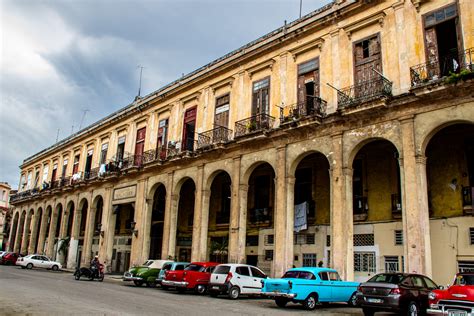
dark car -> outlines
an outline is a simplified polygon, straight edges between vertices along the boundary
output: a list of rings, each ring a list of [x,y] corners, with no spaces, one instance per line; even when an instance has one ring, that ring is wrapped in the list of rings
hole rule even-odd
[[[17,260],[20,255],[17,253],[10,252],[6,254],[4,254],[0,260],[0,264],[7,265],[15,265]]]
[[[399,314],[410,315],[417,315],[420,313],[425,313],[429,305],[428,294],[433,290],[439,287],[429,278],[423,275],[402,273],[383,273],[378,274],[359,286],[357,296],[357,302],[359,306],[363,308],[364,315],[372,315],[376,312],[381,311],[395,312]]]

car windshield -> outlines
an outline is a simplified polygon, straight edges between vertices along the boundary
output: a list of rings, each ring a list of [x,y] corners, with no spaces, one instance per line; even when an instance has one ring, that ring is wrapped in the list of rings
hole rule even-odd
[[[459,275],[456,277],[455,284],[456,285],[474,285],[474,275]]]
[[[216,268],[213,273],[214,274],[228,274],[228,273],[230,270],[230,266],[223,265],[216,267]]]
[[[287,271],[282,278],[284,279],[291,278],[298,278],[299,271]]]
[[[192,264],[190,265],[186,268],[184,269],[187,271],[196,271],[201,272],[205,270],[205,267],[204,267],[200,265]]]
[[[146,267],[150,266],[153,262],[154,261],[149,260],[145,262],[142,266],[146,266]]]
[[[380,275],[376,275],[367,281],[368,282],[377,282],[386,283],[399,284],[404,277],[402,274],[378,274]]]

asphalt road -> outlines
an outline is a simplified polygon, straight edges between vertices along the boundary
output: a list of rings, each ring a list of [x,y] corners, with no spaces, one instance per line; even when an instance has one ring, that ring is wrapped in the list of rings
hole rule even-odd
[[[180,295],[173,291],[166,291],[156,288],[137,287],[129,285],[124,285],[122,281],[108,277],[101,283],[97,281],[75,281],[71,273],[42,270],[23,270],[18,267],[6,266],[0,266],[0,315],[19,315],[23,314],[36,315],[85,315],[180,315],[304,315],[319,314],[326,315],[363,315],[359,308],[349,308],[344,304],[332,305],[319,308],[314,312],[305,311],[300,305],[290,304],[284,309],[278,308],[272,300],[252,298],[243,298],[234,301],[224,298],[214,298],[189,293]]]

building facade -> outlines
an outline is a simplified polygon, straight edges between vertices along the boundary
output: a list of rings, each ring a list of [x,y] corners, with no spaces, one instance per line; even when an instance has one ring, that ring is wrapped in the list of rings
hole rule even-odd
[[[8,240],[9,231],[10,225],[9,227],[10,211],[9,205],[11,186],[6,182],[0,182],[0,250],[6,249],[6,243]]]
[[[289,267],[323,264],[336,268],[345,279],[365,280],[375,273],[385,271],[414,271],[432,276],[438,282],[447,283],[457,270],[473,268],[474,260],[474,226],[473,209],[474,165],[473,2],[469,0],[396,0],[362,1],[339,0],[276,30],[152,93],[64,140],[23,161],[19,190],[12,200],[14,207],[10,243],[12,250],[28,253],[40,252],[55,257],[71,268],[88,262],[95,253],[105,260],[109,271],[118,273],[149,258],[173,258],[179,260],[214,260],[222,262],[245,262],[257,265],[273,276],[279,276]]]

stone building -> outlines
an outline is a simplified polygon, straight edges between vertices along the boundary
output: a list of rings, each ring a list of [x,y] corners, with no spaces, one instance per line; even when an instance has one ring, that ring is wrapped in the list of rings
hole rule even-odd
[[[474,93],[472,76],[474,52],[474,3],[470,0],[337,0],[230,53],[146,96],[62,141],[24,160],[22,165],[19,192],[11,201],[15,208],[11,232],[12,250],[30,253],[43,252],[62,261],[70,268],[89,261],[96,252],[112,272],[120,272],[149,258],[174,258],[180,260],[213,260],[256,264],[275,277],[290,267],[322,264],[336,268],[345,279],[363,280],[375,273],[385,271],[414,271],[432,276],[438,282],[447,283],[458,269],[471,269],[474,263],[474,227],[472,195],[474,184]]]
[[[8,239],[9,227],[9,221],[10,216],[9,207],[10,193],[11,189],[10,185],[6,182],[0,182],[0,250],[6,249],[5,243]]]

